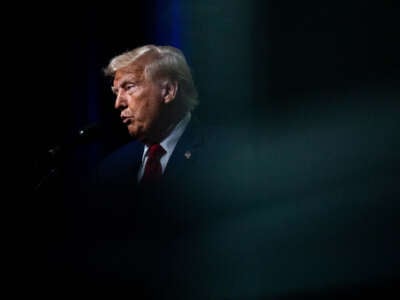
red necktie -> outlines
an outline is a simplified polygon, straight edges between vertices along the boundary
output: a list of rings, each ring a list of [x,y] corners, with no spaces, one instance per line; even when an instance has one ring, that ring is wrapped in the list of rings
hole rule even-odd
[[[143,176],[141,180],[142,183],[154,182],[160,179],[162,175],[162,167],[160,161],[160,159],[166,152],[163,147],[159,144],[154,144],[149,147],[149,148],[147,156],[147,159]]]

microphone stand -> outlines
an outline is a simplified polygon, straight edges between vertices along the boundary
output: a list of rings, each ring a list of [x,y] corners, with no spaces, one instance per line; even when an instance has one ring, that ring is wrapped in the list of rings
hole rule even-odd
[[[48,150],[47,153],[46,157],[42,158],[43,161],[37,161],[40,163],[44,164],[47,170],[43,176],[39,179],[38,183],[35,184],[34,188],[34,192],[38,192],[42,190],[47,184],[51,182],[52,179],[56,177],[58,170],[59,165],[58,156],[61,150],[61,146],[56,146]]]
[[[58,145],[57,146],[50,148],[46,153],[45,157],[42,157],[37,160],[37,163],[42,165],[42,168],[37,167],[39,172],[44,172],[44,176],[43,173],[33,188],[35,193],[37,193],[41,191],[47,186],[51,183],[51,180],[55,179],[59,172],[60,165],[62,160],[60,157],[66,152],[61,149],[70,150],[72,146],[65,145],[65,147]]]
[[[45,183],[49,182],[51,178],[55,177],[56,173],[57,173],[57,169],[55,168],[51,168],[48,172],[48,173],[44,175],[36,185],[35,184],[34,191],[36,192],[40,191],[43,185],[44,187]]]

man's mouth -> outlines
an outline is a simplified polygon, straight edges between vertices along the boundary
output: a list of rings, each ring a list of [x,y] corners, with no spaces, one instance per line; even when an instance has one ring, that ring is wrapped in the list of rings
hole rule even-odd
[[[128,117],[124,117],[123,119],[122,117],[122,122],[126,125],[130,125],[128,124],[132,123],[132,118]]]

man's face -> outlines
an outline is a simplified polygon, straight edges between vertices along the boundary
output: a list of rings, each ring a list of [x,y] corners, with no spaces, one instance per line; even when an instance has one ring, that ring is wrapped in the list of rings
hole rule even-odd
[[[143,73],[143,68],[138,68],[130,67],[117,71],[114,77],[113,85],[112,89],[116,96],[115,103],[115,108],[119,110],[122,121],[127,127],[130,135],[139,140],[145,143],[150,142],[158,135],[157,128],[162,128],[160,123],[161,113],[164,103],[163,94],[163,90],[159,82],[154,82],[150,79],[146,79]]]

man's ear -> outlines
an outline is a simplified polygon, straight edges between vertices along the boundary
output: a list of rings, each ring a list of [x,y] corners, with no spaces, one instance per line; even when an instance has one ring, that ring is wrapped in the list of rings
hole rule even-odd
[[[175,81],[166,80],[162,82],[162,96],[164,103],[169,103],[175,99],[178,89],[178,83]]]

